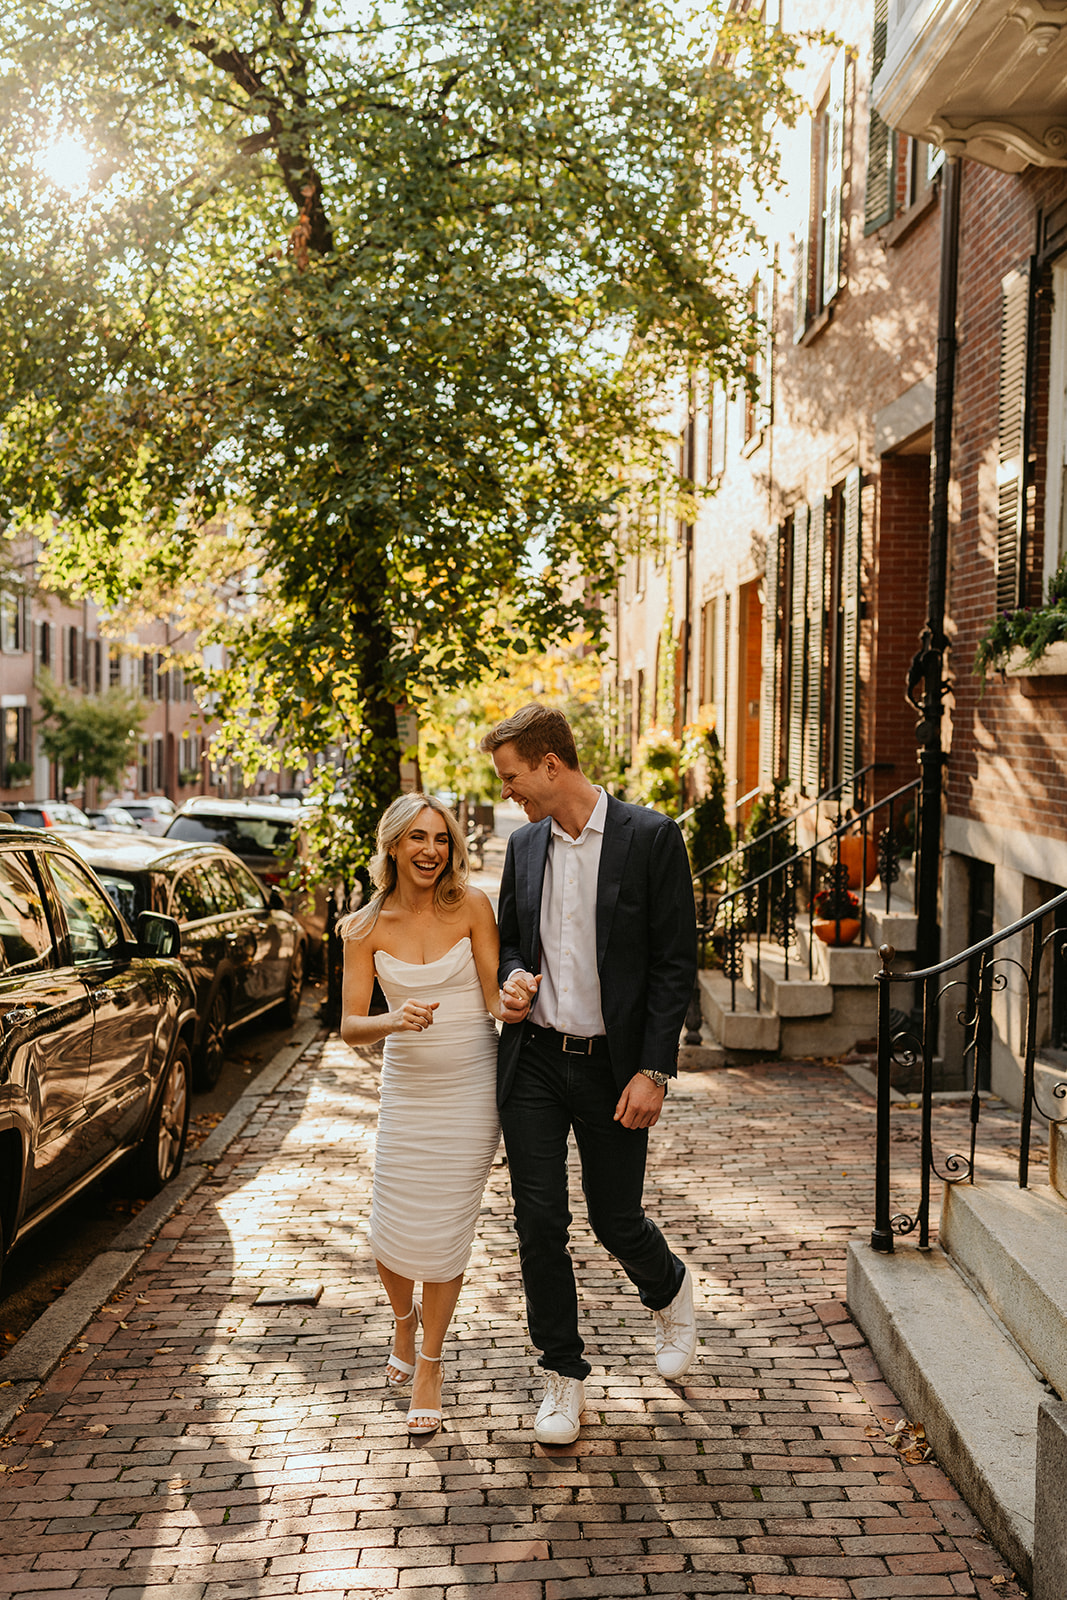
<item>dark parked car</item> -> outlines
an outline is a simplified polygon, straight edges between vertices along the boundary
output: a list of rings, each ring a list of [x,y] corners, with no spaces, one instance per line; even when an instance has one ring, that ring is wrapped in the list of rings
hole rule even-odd
[[[198,1022],[194,1047],[194,1086],[200,1090],[212,1087],[222,1071],[228,1030],[277,1006],[293,1022],[297,1018],[306,967],[305,936],[295,918],[284,909],[276,890],[269,894],[234,854],[216,845],[186,844],[179,839],[108,835],[96,832],[71,841],[94,870],[114,903],[130,921],[146,910],[169,914],[181,927],[181,956],[196,991]]]
[[[294,892],[286,886],[291,873],[299,863],[300,815],[293,809],[271,801],[217,800],[207,797],[196,797],[184,803],[166,830],[166,839],[193,842],[209,842],[226,847],[240,858],[268,889],[277,888],[283,893],[285,904],[299,920],[308,938],[313,956],[318,959],[326,918],[326,892],[320,888],[315,894],[299,888]]]
[[[139,1190],[153,1194],[176,1173],[182,1162],[188,1125],[195,1001],[188,976],[179,959],[180,931],[171,918],[148,912],[137,917],[135,937],[85,863],[56,834],[12,825],[0,813],[0,1263],[13,1244],[121,1160],[131,1155]]]

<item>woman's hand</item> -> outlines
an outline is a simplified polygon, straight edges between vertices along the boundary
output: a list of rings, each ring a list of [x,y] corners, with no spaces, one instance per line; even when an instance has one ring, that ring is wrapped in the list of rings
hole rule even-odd
[[[425,1002],[408,999],[398,1011],[391,1013],[392,1031],[412,1031],[421,1032],[432,1025],[434,1011],[438,1008],[439,1002]]]

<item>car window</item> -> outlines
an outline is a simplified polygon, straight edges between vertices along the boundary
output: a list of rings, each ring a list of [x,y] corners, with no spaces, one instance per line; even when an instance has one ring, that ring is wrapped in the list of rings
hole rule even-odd
[[[13,813],[15,821],[21,825],[36,827],[44,826],[44,815],[42,809],[28,806],[20,806]]]
[[[279,819],[250,817],[212,816],[199,813],[176,816],[168,828],[166,837],[202,842],[208,841],[224,845],[239,856],[248,857],[284,855],[288,848],[293,829],[292,823]]]
[[[234,886],[220,860],[214,859],[201,863],[200,869],[205,875],[211,885],[216,906],[219,913],[232,913],[240,909],[241,903]]]
[[[51,967],[53,958],[51,936],[39,888],[28,862],[9,854],[2,854],[0,862],[0,969],[27,972]]]
[[[48,862],[68,924],[74,962],[89,961],[119,945],[122,939],[122,931],[113,907],[104,893],[82,868],[57,854],[49,853]]]
[[[131,927],[135,925],[137,916],[140,910],[145,908],[143,904],[143,891],[134,881],[125,875],[104,869],[99,869],[97,875],[109,898]]]
[[[261,887],[248,868],[238,861],[219,862],[219,865],[233,882],[235,895],[243,908],[261,910],[266,906],[266,897]]]
[[[216,915],[217,911],[212,885],[206,876],[202,865],[194,865],[182,872],[175,881],[172,897],[172,914],[180,923],[197,921]]]

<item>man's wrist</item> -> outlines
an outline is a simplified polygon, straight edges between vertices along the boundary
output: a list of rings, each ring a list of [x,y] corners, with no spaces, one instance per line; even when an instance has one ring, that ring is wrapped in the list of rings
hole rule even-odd
[[[652,1069],[638,1069],[640,1075],[644,1076],[652,1082],[656,1087],[665,1089],[669,1082],[669,1075],[664,1073],[658,1072]]]

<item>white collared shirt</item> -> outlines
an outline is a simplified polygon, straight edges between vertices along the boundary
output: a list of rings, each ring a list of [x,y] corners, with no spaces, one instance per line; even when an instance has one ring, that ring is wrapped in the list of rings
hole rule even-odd
[[[607,812],[607,793],[601,788],[590,818],[575,840],[553,818],[544,878],[540,918],[541,982],[531,1016],[533,1022],[570,1034],[591,1037],[605,1034],[596,955],[596,915],[598,874]]]

